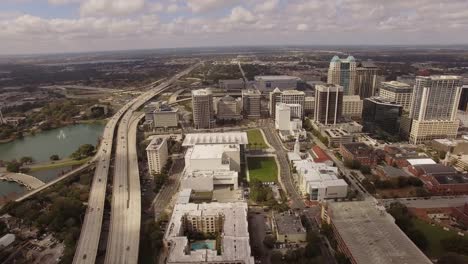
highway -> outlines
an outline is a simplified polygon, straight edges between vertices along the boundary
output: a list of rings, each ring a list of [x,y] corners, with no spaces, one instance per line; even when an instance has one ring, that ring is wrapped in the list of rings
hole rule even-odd
[[[103,214],[103,210],[106,192],[107,180],[112,153],[114,133],[121,118],[124,125],[120,124],[117,139],[115,167],[114,170],[114,182],[111,217],[111,233],[109,234],[108,245],[106,253],[106,263],[137,263],[137,261],[131,262],[107,262],[111,255],[119,255],[119,260],[123,259],[121,255],[124,257],[132,257],[136,254],[136,260],[138,256],[138,248],[140,223],[136,226],[131,231],[139,234],[135,241],[135,236],[127,236],[126,232],[128,223],[126,217],[127,201],[133,210],[138,210],[130,216],[138,219],[142,212],[132,205],[137,202],[130,193],[135,192],[139,194],[139,177],[138,180],[138,186],[134,183],[129,189],[128,184],[129,180],[127,167],[129,162],[127,149],[128,143],[128,135],[129,123],[134,111],[141,107],[146,102],[166,89],[175,81],[195,68],[199,66],[199,63],[177,74],[169,80],[161,83],[156,88],[149,91],[130,101],[117,112],[110,120],[105,128],[101,144],[93,160],[97,162],[89,197],[88,206],[74,258],[73,263],[88,264],[95,263],[101,233]],[[122,249],[124,244],[134,245],[128,249]],[[116,242],[109,247],[111,240]],[[132,239],[132,241],[127,241],[124,239]]]
[[[163,82],[153,89],[145,93],[133,100],[131,106],[126,112],[119,125],[117,136],[117,143],[115,155],[115,163],[113,181],[112,203],[111,208],[110,228],[106,251],[105,264],[129,263],[138,263],[138,254],[140,227],[141,211],[141,200],[140,183],[136,153],[136,131],[138,122],[144,115],[132,119],[134,112],[155,96],[165,91],[171,85],[181,77],[191,71],[200,64],[197,64],[176,75],[167,81]]]

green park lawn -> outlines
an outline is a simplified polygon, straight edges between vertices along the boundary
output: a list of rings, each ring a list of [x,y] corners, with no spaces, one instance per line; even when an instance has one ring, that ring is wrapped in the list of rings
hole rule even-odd
[[[265,141],[263,135],[259,129],[251,129],[253,130],[248,130],[247,133],[249,144],[249,148],[252,149],[264,149],[268,148],[268,146]]]
[[[277,182],[278,169],[274,157],[249,157],[247,161],[248,165],[249,175],[250,182],[251,180],[256,179],[262,182]]]

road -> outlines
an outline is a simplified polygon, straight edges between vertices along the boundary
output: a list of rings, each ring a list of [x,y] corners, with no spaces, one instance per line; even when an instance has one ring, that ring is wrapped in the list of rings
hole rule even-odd
[[[136,98],[130,108],[126,112],[119,125],[115,158],[111,212],[110,227],[105,259],[105,264],[132,263],[138,263],[138,252],[141,214],[141,197],[138,168],[135,173],[135,167],[138,167],[138,162],[131,159],[136,158],[136,149],[132,150],[136,146],[136,139],[132,139],[136,134],[137,121],[132,119],[134,112],[155,96],[163,92],[181,77],[191,71],[200,64],[196,64],[180,73],[168,80],[161,83],[154,89],[147,92]],[[133,144],[132,148],[129,152],[129,143]],[[133,142],[129,142],[130,138]]]
[[[243,78],[244,80],[246,86],[248,82],[248,81],[243,70],[240,62],[238,62],[238,65]]]
[[[160,190],[154,200],[152,206],[154,209],[155,221],[158,221],[159,217],[163,213],[165,209],[170,203],[175,194],[176,194],[179,187],[180,179],[182,173],[185,165],[185,160],[182,158],[178,159],[175,159],[171,170],[169,174],[170,175],[166,183]]]
[[[381,199],[379,200],[383,205],[388,206],[393,202],[400,202],[408,207],[425,208],[439,208],[454,207],[458,207],[462,206],[466,203],[468,203],[468,195],[464,195],[462,196],[436,196],[424,198],[418,197],[407,198],[387,199]]]
[[[107,181],[111,159],[114,137],[118,122],[122,119],[126,125],[119,127],[120,148],[116,147],[116,165],[121,167],[129,161],[118,158],[119,162],[117,164],[117,158],[123,155],[127,156],[126,151],[122,152],[127,142],[129,119],[134,111],[141,107],[146,102],[166,89],[175,81],[192,70],[200,64],[197,64],[178,74],[177,74],[169,80],[161,83],[156,88],[149,91],[132,100],[125,105],[110,119],[105,128],[102,141],[97,153],[92,161],[96,161],[96,168],[90,192],[87,209],[80,236],[74,258],[73,263],[88,264],[95,263],[101,233],[103,214],[103,209],[105,200]],[[116,252],[117,248],[121,249],[122,244],[128,241],[120,241],[116,246],[112,246],[112,252],[107,251],[107,254],[122,255],[129,256],[124,249]],[[111,217],[111,230],[116,231],[116,228],[112,229],[112,219],[126,218],[120,210],[113,211]],[[125,233],[125,230],[121,230],[115,234],[109,234],[109,238],[115,235],[123,238],[121,234]],[[122,201],[121,194],[125,199],[125,192],[118,192],[116,200]],[[91,162],[76,170],[82,171],[89,166]],[[130,249],[138,251],[138,240],[131,245],[137,245],[135,248]],[[128,174],[118,170],[120,175],[124,174],[126,179]],[[114,191],[120,187],[114,183]],[[121,227],[122,220],[116,227]],[[116,195],[113,194],[113,202]],[[125,114],[127,119],[123,120]],[[123,141],[120,137],[124,136]],[[113,262],[116,263],[125,263],[123,262]],[[139,223],[138,230],[134,230],[139,232]],[[117,208],[121,208],[120,204]],[[142,213],[139,210],[138,214]]]

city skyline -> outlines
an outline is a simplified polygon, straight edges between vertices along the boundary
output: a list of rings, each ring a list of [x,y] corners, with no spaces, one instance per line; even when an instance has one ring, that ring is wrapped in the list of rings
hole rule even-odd
[[[467,1],[445,1],[421,0],[408,2],[399,0],[390,2],[362,0],[356,1],[311,1],[257,0],[253,1],[177,0],[137,0],[133,1],[113,0],[6,0],[0,3],[0,35],[3,41],[0,45],[0,54],[56,53],[67,52],[192,47],[280,45],[356,45],[360,44],[377,45],[435,45],[468,44],[468,37],[464,33],[468,28]]]

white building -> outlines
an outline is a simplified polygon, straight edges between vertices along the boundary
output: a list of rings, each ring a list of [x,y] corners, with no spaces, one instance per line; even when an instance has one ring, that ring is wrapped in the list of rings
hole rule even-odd
[[[347,197],[347,183],[342,179],[338,179],[338,168],[329,166],[324,163],[316,163],[310,158],[307,159],[293,162],[299,177],[298,181],[300,190],[304,194],[309,195],[310,199],[313,200],[322,201],[326,199],[343,198]]]
[[[390,100],[399,104],[403,106],[403,110],[409,111],[411,106],[413,89],[410,85],[402,82],[394,81],[388,82],[383,82],[381,87],[379,96]]]
[[[183,145],[189,147],[185,155],[185,168],[182,176],[181,183],[182,188],[190,188],[196,191],[212,191],[217,185],[224,186],[230,186],[234,189],[238,189],[238,174],[240,170],[241,159],[240,154],[241,150],[241,146],[248,143],[246,132],[237,132],[235,133],[217,133],[195,134],[188,134],[185,139]]]
[[[299,110],[293,109],[292,110],[291,114],[293,118],[297,118],[302,119],[303,117],[303,112],[305,104],[305,94],[303,91],[291,90],[286,90],[281,93],[281,95],[280,99],[281,103],[284,103],[292,105],[300,105],[300,109]]]
[[[155,172],[153,173],[160,174],[164,166],[166,165],[168,157],[168,153],[167,138],[154,137],[149,144],[146,149],[148,164],[148,169],[150,173]]]
[[[234,203],[211,203],[195,204],[191,203],[183,204],[176,204],[174,208],[173,213],[164,237],[164,243],[167,249],[167,258],[166,263],[170,264],[207,263],[231,263],[254,264],[254,259],[251,255],[248,228],[247,214],[248,208],[246,203],[240,202]],[[200,241],[189,241],[186,234],[192,232],[200,232],[206,234],[219,234],[220,238],[216,240]],[[219,246],[215,243],[221,243]]]
[[[275,128],[279,130],[289,130],[290,128],[291,112],[291,108],[289,105],[282,103],[277,103],[276,108],[275,124]]]
[[[350,95],[346,96],[343,96],[343,105],[342,116],[346,117],[355,118],[361,118],[362,114],[363,106],[363,100],[361,100],[359,95]]]
[[[462,76],[433,75],[428,77],[420,76],[416,77],[416,83],[414,87],[413,94],[412,103],[409,116],[412,120],[411,129],[409,137],[410,143],[417,144],[439,138],[456,138],[460,122],[457,118],[457,110],[460,99],[462,88]]]
[[[258,89],[262,91],[271,91],[276,88],[283,89],[295,89],[297,88],[297,84],[300,79],[300,78],[292,76],[278,75],[274,76],[255,76],[254,78],[257,84]]]
[[[198,129],[212,128],[214,125],[214,110],[212,92],[210,89],[201,89],[197,90],[192,90],[192,102],[193,120],[195,128]]]
[[[174,108],[166,104],[161,104],[160,106],[153,111],[153,121],[154,127],[158,128],[177,127],[179,119],[178,110],[177,108]]]

